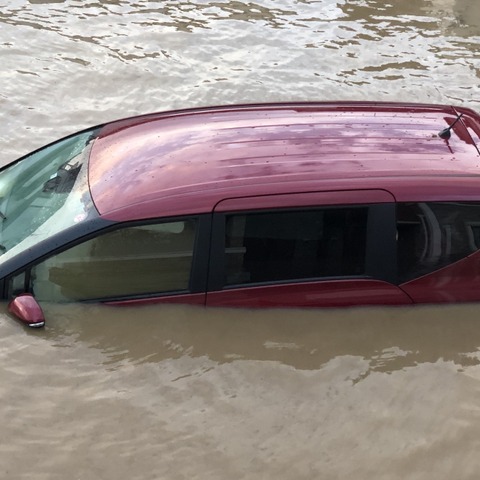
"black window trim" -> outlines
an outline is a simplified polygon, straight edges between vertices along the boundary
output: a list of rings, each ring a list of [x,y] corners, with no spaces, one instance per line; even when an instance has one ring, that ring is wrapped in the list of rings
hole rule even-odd
[[[397,260],[397,249],[396,202],[388,203],[370,204],[367,227],[366,271],[370,278],[387,282],[394,285],[398,285]]]

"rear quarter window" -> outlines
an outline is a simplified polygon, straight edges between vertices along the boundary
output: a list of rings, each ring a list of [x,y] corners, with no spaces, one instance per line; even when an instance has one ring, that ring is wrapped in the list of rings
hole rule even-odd
[[[402,283],[432,272],[457,261],[480,249],[480,202],[462,202],[420,202],[418,203],[402,203],[397,206],[397,239],[398,253],[397,257],[398,265],[399,282]]]

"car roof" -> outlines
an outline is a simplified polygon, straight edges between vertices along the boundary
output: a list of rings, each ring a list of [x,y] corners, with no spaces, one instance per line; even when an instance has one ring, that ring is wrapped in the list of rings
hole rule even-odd
[[[480,196],[479,156],[480,138],[480,117],[474,112],[466,108],[438,105],[360,102],[312,103],[245,105],[202,108],[146,115],[113,122],[103,126],[92,148],[89,164],[89,181],[93,199],[101,215],[116,220],[179,215],[212,211],[217,203],[226,198],[330,190],[369,189],[387,189],[398,199],[414,200],[429,192],[429,199],[458,199],[463,195]],[[450,138],[444,139],[438,135],[441,130],[452,125],[460,114],[461,119],[452,126]]]

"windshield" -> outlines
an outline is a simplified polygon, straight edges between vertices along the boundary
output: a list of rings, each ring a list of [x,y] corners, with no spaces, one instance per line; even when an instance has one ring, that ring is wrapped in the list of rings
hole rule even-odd
[[[88,186],[87,172],[89,151],[97,130],[89,130],[62,140],[35,152],[0,172],[0,261],[4,261],[86,218],[93,208]]]

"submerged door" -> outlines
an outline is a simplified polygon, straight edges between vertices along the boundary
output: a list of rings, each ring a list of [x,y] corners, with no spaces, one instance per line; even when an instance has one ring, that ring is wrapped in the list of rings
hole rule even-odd
[[[394,198],[389,192],[382,190],[357,190],[277,195],[231,199],[219,203],[214,211],[212,248],[207,299],[207,305],[218,306],[265,307],[312,307],[390,304],[396,305],[412,303],[408,295],[396,286],[396,235]]]

